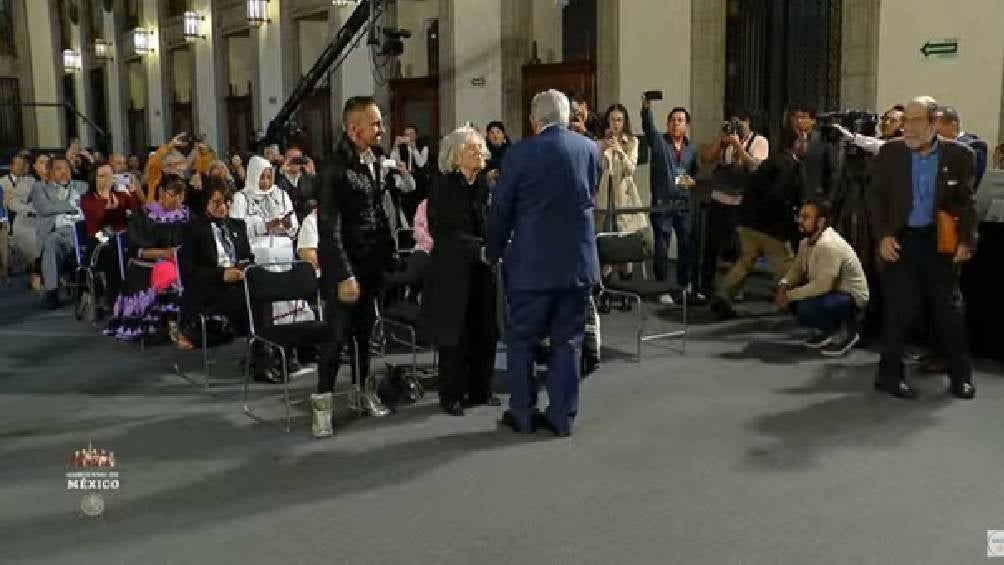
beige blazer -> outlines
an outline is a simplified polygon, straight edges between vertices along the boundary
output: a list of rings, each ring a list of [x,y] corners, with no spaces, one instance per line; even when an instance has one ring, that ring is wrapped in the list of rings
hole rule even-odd
[[[638,141],[636,137],[623,135],[614,146],[604,150],[602,157],[603,173],[597,190],[596,203],[597,215],[597,231],[606,231],[606,215],[599,211],[608,209],[612,182],[613,205],[614,209],[625,208],[639,208],[643,206],[634,178],[638,157]],[[622,233],[632,233],[648,227],[648,215],[642,211],[637,213],[617,214],[615,220],[615,231]]]

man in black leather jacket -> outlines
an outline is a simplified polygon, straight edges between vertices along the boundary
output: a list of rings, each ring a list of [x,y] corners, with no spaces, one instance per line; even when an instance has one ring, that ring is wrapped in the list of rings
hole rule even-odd
[[[390,412],[381,404],[372,387],[367,386],[369,379],[369,343],[374,323],[374,300],[382,283],[383,273],[392,259],[393,243],[383,203],[384,182],[381,176],[381,153],[377,145],[384,131],[380,110],[372,97],[353,97],[346,102],[343,114],[344,131],[334,156],[321,172],[319,185],[318,228],[319,235],[318,256],[322,274],[322,286],[327,296],[327,317],[333,329],[331,341],[322,348],[319,370],[318,394],[313,398],[315,416],[314,435],[320,437],[331,434],[330,413],[331,399],[341,351],[347,344],[357,360],[359,389],[350,398],[350,405],[376,416],[385,416]]]

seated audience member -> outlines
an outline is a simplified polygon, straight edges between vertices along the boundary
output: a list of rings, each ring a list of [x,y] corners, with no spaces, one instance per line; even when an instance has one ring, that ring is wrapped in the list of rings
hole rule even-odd
[[[291,147],[286,152],[283,172],[276,180],[275,184],[289,195],[298,216],[304,218],[311,210],[310,202],[316,202],[316,188],[317,182],[312,160],[302,154],[302,150],[296,147]]]
[[[122,231],[126,228],[128,216],[140,205],[138,181],[130,175],[131,181],[128,186],[115,185],[115,176],[111,165],[103,165],[96,168],[94,181],[91,185],[91,190],[81,198],[81,208],[83,212],[85,223],[86,246],[88,255],[98,250],[97,256],[86,259],[102,273],[105,286],[103,296],[107,302],[106,306],[111,307],[118,295],[121,283],[115,234]]]
[[[304,217],[303,223],[301,224],[297,240],[297,254],[299,259],[311,263],[318,272],[320,272],[319,260],[317,255],[318,241],[317,213],[315,209]]]
[[[168,176],[164,178],[156,200],[148,203],[135,211],[130,217],[127,228],[128,242],[127,257],[136,261],[130,261],[121,293],[117,299],[105,334],[126,341],[163,338],[179,311],[180,286],[177,277],[176,249],[182,242],[185,229],[190,217],[189,209],[184,205],[187,183],[179,177]],[[177,333],[172,330],[169,335],[177,339]]]
[[[484,169],[488,152],[482,137],[473,128],[461,127],[443,139],[438,166],[442,174],[437,178],[428,201],[428,223],[435,241],[423,291],[422,320],[430,338],[439,348],[440,405],[450,415],[463,416],[464,407],[498,402],[492,397],[490,383],[494,368],[497,335],[495,278],[485,254],[485,235],[489,189],[486,175],[479,173]]]
[[[159,147],[150,157],[147,163],[145,180],[147,187],[146,201],[152,202],[156,197],[158,188],[162,183],[162,175],[173,175],[185,177],[190,170],[194,174],[203,174],[208,170],[209,164],[216,158],[213,152],[203,141],[192,143],[192,138],[185,132],[178,134],[167,143]]]
[[[803,205],[798,216],[800,232],[807,237],[801,241],[793,266],[779,283],[775,304],[784,310],[790,306],[795,312],[801,325],[811,328],[816,331],[805,343],[808,347],[821,348],[825,356],[840,356],[850,350],[859,340],[857,328],[858,316],[864,309],[869,299],[869,289],[862,265],[853,248],[828,224],[830,213],[828,205],[810,201]]]
[[[244,165],[243,159],[240,152],[235,149],[231,149],[228,153],[226,163],[236,187],[243,187],[245,182],[246,172]]]
[[[201,326],[197,318],[199,314],[209,317],[222,316],[237,335],[246,335],[249,328],[242,270],[253,261],[244,221],[229,217],[229,207],[232,200],[229,190],[221,179],[210,179],[206,187],[191,203],[192,219],[186,231],[184,241],[179,252],[180,270],[184,289],[179,326],[181,332],[176,342],[178,349],[192,349],[201,339]]]
[[[40,252],[38,236],[38,218],[37,213],[31,202],[31,194],[35,184],[39,182],[46,182],[48,178],[48,163],[50,158],[48,154],[40,153],[34,159],[31,174],[20,177],[14,189],[13,196],[9,200],[9,209],[13,217],[12,233],[14,248],[27,266],[29,288],[35,291],[42,290],[39,260]]]
[[[293,238],[298,233],[299,224],[292,200],[286,192],[274,184],[274,170],[272,165],[262,157],[252,156],[248,164],[244,190],[235,193],[230,211],[230,218],[243,220],[246,225],[250,245],[258,263],[267,263],[277,261],[290,261],[293,257]]]
[[[489,178],[492,182],[496,181],[501,173],[501,166],[506,153],[511,145],[511,141],[505,129],[503,122],[499,121],[493,121],[488,124],[486,128],[488,149],[491,154],[486,166]]]
[[[37,237],[41,247],[42,276],[48,305],[52,308],[60,308],[58,293],[60,270],[74,252],[73,236],[75,223],[83,218],[80,208],[80,199],[88,189],[86,183],[71,180],[71,171],[69,161],[64,157],[56,157],[49,160],[48,167],[49,182],[35,184],[32,190],[30,199],[38,217]]]

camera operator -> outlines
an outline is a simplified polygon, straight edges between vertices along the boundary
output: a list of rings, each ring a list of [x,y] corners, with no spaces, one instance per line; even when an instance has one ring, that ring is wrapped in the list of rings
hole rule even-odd
[[[937,112],[936,128],[938,135],[946,139],[952,140],[969,147],[975,153],[975,164],[973,190],[977,191],[987,167],[989,148],[987,143],[974,134],[963,131],[961,127],[961,120],[958,110],[952,106],[940,106]]]
[[[591,111],[585,96],[580,93],[573,93],[569,98],[571,102],[571,113],[569,125],[569,129],[593,139],[603,139],[605,131],[605,124],[603,119]]]
[[[652,154],[650,176],[651,207],[655,208],[673,201],[689,202],[689,189],[696,185],[694,178],[698,171],[698,150],[689,142],[688,131],[691,118],[689,111],[682,107],[673,107],[667,118],[667,132],[665,136],[657,132],[651,109],[651,101],[661,98],[661,93],[653,91],[643,95],[641,116],[644,132]],[[693,224],[690,211],[686,209],[672,212],[651,212],[651,218],[654,242],[653,269],[656,278],[661,281],[667,277],[668,254],[673,233],[677,235],[678,258],[676,272],[677,282],[683,289],[690,285],[693,265]],[[667,305],[673,304],[673,298],[668,294],[660,297],[660,302]]]
[[[792,255],[788,243],[796,229],[795,212],[804,190],[804,167],[802,161],[804,147],[795,131],[785,128],[782,132],[782,151],[773,155],[752,175],[741,205],[736,207],[741,213],[738,230],[740,245],[740,255],[726,275],[709,305],[719,319],[728,319],[736,316],[731,305],[742,288],[748,275],[761,255],[767,259],[769,269],[775,281],[781,279],[788,271],[792,262]]]
[[[722,132],[718,143],[711,143],[702,152],[702,159],[705,164],[716,164],[713,176],[714,188],[711,195],[711,204],[707,213],[704,250],[700,275],[698,299],[700,295],[711,296],[719,253],[732,241],[739,218],[739,206],[742,202],[742,194],[750,176],[769,155],[769,144],[766,138],[751,131],[751,115],[744,111],[732,112],[730,119],[722,125]]]
[[[871,155],[877,155],[884,143],[892,139],[903,137],[904,106],[897,104],[885,112],[879,122],[880,137],[874,137],[853,133],[839,124],[833,126],[841,135],[842,141],[853,144]]]

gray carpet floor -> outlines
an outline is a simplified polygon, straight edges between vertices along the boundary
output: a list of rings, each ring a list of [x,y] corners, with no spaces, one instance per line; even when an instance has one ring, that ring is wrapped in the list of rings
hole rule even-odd
[[[137,349],[115,343],[65,311],[49,312],[21,290],[0,288],[0,563],[95,564],[532,564],[953,564],[985,562],[987,529],[1004,529],[1003,381],[997,364],[979,364],[977,401],[967,403],[946,397],[942,377],[916,377],[923,397],[907,404],[870,391],[877,355],[860,349],[839,360],[824,359],[798,345],[792,323],[752,303],[753,316],[722,325],[696,319],[685,354],[647,346],[642,364],[633,360],[629,313],[604,316],[605,360],[601,370],[583,383],[580,414],[573,437],[517,436],[496,429],[500,408],[479,408],[458,419],[440,413],[434,394],[386,419],[358,419],[340,406],[334,438],[310,440],[305,411],[297,409],[300,425],[291,435],[251,420],[241,412],[237,346],[212,350],[223,383],[206,393],[174,374],[171,348]],[[64,488],[68,458],[88,444],[115,451],[122,479],[120,490],[106,494],[104,514],[90,518],[80,511],[81,494]],[[274,388],[254,388],[265,414],[279,414]],[[295,379],[299,399],[313,386],[312,373]],[[195,368],[199,358],[187,354],[181,362]]]

